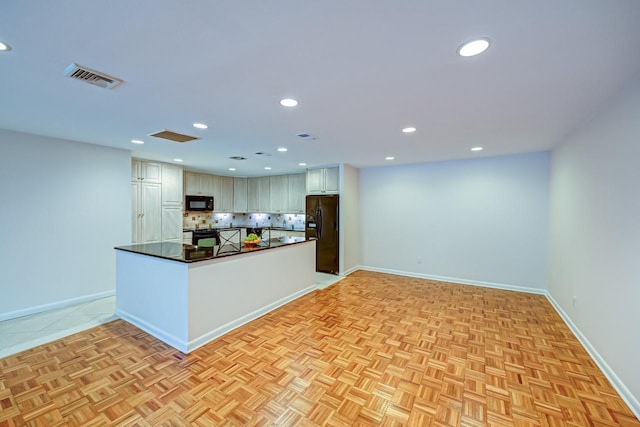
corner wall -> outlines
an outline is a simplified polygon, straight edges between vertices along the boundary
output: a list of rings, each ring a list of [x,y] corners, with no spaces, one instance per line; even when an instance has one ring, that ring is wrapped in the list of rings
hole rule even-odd
[[[636,412],[640,414],[640,370],[637,365],[640,358],[640,314],[638,307],[640,296],[640,79],[638,78],[586,124],[552,152],[551,161],[550,224],[550,270],[549,293],[608,366],[614,379],[619,378],[618,388]]]
[[[360,237],[361,231],[360,227],[359,188],[359,169],[348,165],[341,165],[340,228],[339,234],[340,240],[340,263],[339,270],[341,275],[348,274],[356,269],[361,263],[361,258]]]
[[[113,293],[115,289],[115,246],[131,242],[131,198],[130,181],[131,155],[129,151],[44,137],[0,129],[0,156],[4,164],[0,170],[0,194],[3,200],[0,215],[1,238],[0,243],[0,320],[11,318],[65,305],[66,303]]]
[[[547,271],[548,197],[548,152],[411,165],[360,169],[360,210],[362,219],[360,243],[364,268],[473,284],[506,287],[531,288],[534,292],[546,289]]]

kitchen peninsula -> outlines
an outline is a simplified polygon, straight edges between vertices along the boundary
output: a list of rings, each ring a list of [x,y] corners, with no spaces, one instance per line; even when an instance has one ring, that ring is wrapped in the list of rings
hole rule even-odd
[[[316,242],[302,237],[282,237],[263,242],[256,246],[236,245],[205,247],[170,242],[150,243],[116,247],[116,315],[181,351],[187,353],[226,333],[315,289],[315,258]]]

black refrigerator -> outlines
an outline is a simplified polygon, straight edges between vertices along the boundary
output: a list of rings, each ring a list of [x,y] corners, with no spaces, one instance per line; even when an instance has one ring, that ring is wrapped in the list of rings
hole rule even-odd
[[[328,195],[316,196],[308,195],[306,198],[306,217],[305,234],[307,239],[312,238],[316,238],[316,271],[334,274],[338,274],[339,270],[339,258],[338,254],[339,246],[339,195]]]

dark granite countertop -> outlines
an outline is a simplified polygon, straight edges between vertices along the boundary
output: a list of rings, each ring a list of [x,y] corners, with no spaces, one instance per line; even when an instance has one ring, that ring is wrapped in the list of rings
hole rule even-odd
[[[252,246],[227,244],[222,246],[206,247],[170,242],[149,243],[115,247],[115,249],[140,254],[181,262],[189,263],[237,255],[307,242],[308,240],[303,237],[282,237],[260,242],[257,246]],[[241,227],[235,227],[231,229],[236,229]]]

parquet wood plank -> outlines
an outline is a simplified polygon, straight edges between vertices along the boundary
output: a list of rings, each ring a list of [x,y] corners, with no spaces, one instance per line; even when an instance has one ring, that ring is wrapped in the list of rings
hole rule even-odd
[[[118,320],[0,360],[0,426],[315,426],[608,426],[640,426],[638,421],[543,296],[359,271],[330,287],[302,297],[186,355],[121,320]]]

